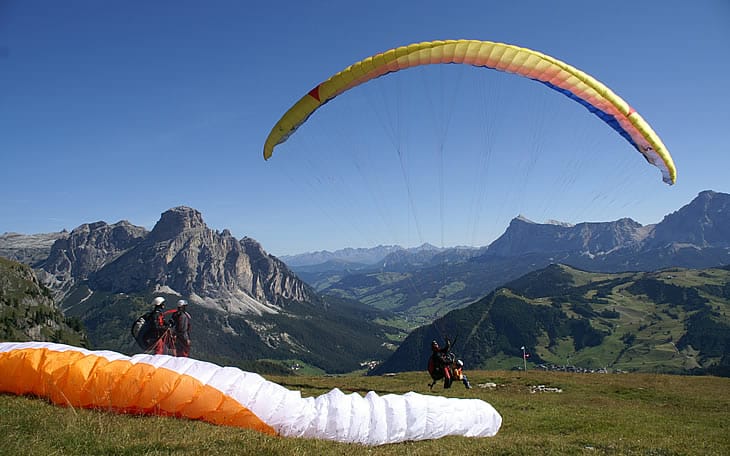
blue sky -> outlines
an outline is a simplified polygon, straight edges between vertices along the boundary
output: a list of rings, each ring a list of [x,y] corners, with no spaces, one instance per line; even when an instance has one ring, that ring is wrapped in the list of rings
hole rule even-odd
[[[573,223],[631,217],[643,224],[656,223],[694,198],[702,190],[730,192],[727,170],[730,163],[730,87],[730,4],[727,0],[677,1],[465,1],[452,4],[432,1],[309,2],[0,0],[0,232],[35,233],[70,230],[86,222],[126,220],[151,229],[163,211],[182,204],[200,210],[209,227],[255,238],[274,255],[382,244],[487,245],[503,232],[512,218],[520,214],[536,222],[552,219]],[[642,114],[666,143],[678,167],[678,183],[670,188],[627,142],[579,105],[535,82],[489,70],[454,65],[414,69],[383,77],[340,96],[318,111],[266,163],[262,157],[263,143],[274,123],[299,97],[332,74],[365,57],[413,42],[457,38],[499,41],[535,49],[572,64],[604,82]]]

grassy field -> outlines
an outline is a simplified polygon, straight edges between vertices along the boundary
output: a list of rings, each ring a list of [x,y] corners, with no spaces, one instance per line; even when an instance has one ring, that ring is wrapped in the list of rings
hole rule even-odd
[[[729,455],[730,448],[730,379],[714,377],[693,377],[650,374],[578,374],[551,372],[476,371],[469,373],[474,388],[466,391],[460,383],[448,390],[434,388],[434,394],[482,399],[492,404],[503,416],[503,425],[496,437],[478,439],[457,437],[373,447],[314,440],[271,437],[250,431],[218,426],[183,419],[133,416],[53,406],[40,399],[0,395],[0,455],[146,455],[195,454],[238,455],[242,454],[275,455],[510,455]],[[427,373],[414,372],[387,377],[337,376],[302,377],[268,377],[291,389],[301,390],[305,396],[318,395],[337,387],[346,392],[364,393],[372,389],[381,394],[415,391],[427,393]],[[544,385],[549,391],[533,392],[538,385]],[[497,383],[496,388],[479,387],[488,382]]]

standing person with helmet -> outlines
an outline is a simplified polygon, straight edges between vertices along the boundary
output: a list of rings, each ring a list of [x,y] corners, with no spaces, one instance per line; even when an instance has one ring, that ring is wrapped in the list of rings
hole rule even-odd
[[[165,345],[163,337],[167,328],[165,322],[164,314],[165,304],[165,298],[161,297],[155,297],[152,303],[153,307],[152,317],[153,329],[149,331],[150,339],[148,346],[150,350],[153,349],[155,354],[165,354]]]
[[[189,355],[191,343],[190,337],[191,325],[191,317],[187,310],[187,300],[180,299],[177,303],[177,310],[172,314],[172,318],[175,338],[176,356],[183,357],[188,357]]]

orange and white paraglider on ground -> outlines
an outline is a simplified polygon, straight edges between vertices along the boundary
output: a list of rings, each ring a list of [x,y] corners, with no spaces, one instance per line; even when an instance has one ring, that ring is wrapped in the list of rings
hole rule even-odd
[[[373,445],[413,440],[433,439],[451,435],[482,437],[495,436],[501,425],[502,417],[491,405],[481,400],[439,397],[410,392],[402,395],[369,393],[364,397],[356,393],[346,394],[337,389],[315,398],[303,398],[300,393],[266,380],[257,374],[187,358],[143,354],[130,357],[111,351],[91,351],[66,345],[41,342],[0,343],[0,392],[44,397],[56,404],[77,407],[106,409],[122,413],[165,415],[203,420],[215,424],[242,427],[274,435],[314,438]]]

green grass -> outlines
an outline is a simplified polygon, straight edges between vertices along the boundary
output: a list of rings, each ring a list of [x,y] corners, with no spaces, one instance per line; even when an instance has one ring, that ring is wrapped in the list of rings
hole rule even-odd
[[[265,361],[275,365],[281,366],[284,370],[290,370],[297,375],[313,376],[324,375],[325,373],[323,370],[309,364],[301,360],[297,359],[282,360],[276,359],[262,359],[258,361]],[[299,366],[296,370],[292,369],[293,366]]]
[[[173,418],[132,416],[54,406],[40,399],[0,395],[0,455],[140,455],[198,454],[317,455],[327,454],[368,455],[535,455],[730,455],[730,423],[727,418],[730,407],[730,379],[714,377],[693,377],[651,374],[576,374],[545,372],[469,371],[474,390],[467,390],[458,385],[449,390],[435,389],[434,393],[457,397],[479,398],[491,403],[503,416],[503,426],[496,437],[480,439],[457,437],[372,447],[315,440],[272,437],[250,431]],[[318,395],[337,387],[346,392],[404,393],[411,390],[427,393],[427,374],[413,372],[390,377],[341,376],[335,377],[268,377],[289,388],[300,390],[306,396]],[[530,393],[531,385],[543,385],[562,389],[561,393]],[[487,382],[497,383],[496,390],[476,387]]]

